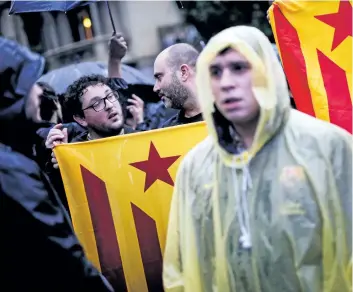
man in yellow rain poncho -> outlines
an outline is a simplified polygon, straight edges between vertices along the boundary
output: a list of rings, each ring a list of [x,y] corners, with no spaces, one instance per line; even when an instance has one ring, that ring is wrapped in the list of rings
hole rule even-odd
[[[171,210],[164,261],[163,278],[166,291],[271,292],[303,291],[328,292],[343,292],[351,290],[352,186],[352,136],[336,126],[291,109],[285,77],[280,64],[270,43],[260,31],[251,27],[240,26],[226,29],[211,39],[200,56],[197,65],[197,78],[198,94],[210,135],[190,152],[181,163],[177,176]]]

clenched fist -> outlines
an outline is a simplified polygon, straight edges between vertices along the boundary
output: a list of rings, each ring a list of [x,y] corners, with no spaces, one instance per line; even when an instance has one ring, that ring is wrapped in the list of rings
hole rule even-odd
[[[127,44],[125,40],[121,34],[114,34],[111,38],[109,42],[109,57],[113,59],[117,59],[121,60],[126,54],[127,50]]]

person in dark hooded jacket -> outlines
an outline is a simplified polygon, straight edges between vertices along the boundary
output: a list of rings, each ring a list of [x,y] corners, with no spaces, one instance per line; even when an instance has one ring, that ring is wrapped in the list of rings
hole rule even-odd
[[[33,136],[40,120],[38,103],[35,84],[26,98],[13,99],[13,103],[2,103],[0,109],[0,190],[1,222],[3,239],[1,263],[4,267],[1,277],[1,283],[6,291],[114,291],[109,283],[91,264],[85,256],[84,252],[75,235],[68,215],[60,200],[36,162],[27,156],[15,150],[20,144],[27,145],[26,140]],[[4,97],[4,92],[15,91],[9,90],[3,82],[0,91],[0,100]],[[4,76],[0,74],[0,78],[2,81]],[[23,133],[20,128],[26,128]]]

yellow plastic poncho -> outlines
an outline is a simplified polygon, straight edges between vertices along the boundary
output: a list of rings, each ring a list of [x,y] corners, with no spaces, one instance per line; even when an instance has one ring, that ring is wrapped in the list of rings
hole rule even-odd
[[[303,291],[328,292],[340,292],[351,291],[352,187],[352,136],[336,126],[314,118],[290,108],[288,91],[284,74],[271,45],[265,36],[255,28],[240,26],[227,29],[212,38],[202,52],[197,63],[197,90],[210,135],[187,154],[178,171],[171,208],[163,270],[163,279],[166,291],[271,292]],[[260,118],[252,148],[240,155],[230,154],[220,146],[212,114],[214,110],[214,100],[210,84],[209,65],[217,53],[230,46],[245,56],[252,65],[253,74],[253,90],[261,109]]]

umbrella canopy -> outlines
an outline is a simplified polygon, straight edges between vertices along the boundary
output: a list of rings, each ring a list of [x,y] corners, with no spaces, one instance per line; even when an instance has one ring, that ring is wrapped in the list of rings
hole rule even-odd
[[[36,1],[11,1],[11,5],[9,13],[12,14],[21,13],[34,12],[57,11],[61,11],[66,12],[77,7],[86,5],[92,2],[96,2],[96,0],[90,1],[44,1],[38,0]]]
[[[83,6],[93,2],[101,1],[100,0],[82,1],[45,1],[41,0],[31,1],[25,1],[19,0],[17,1],[11,1],[10,14],[33,12],[56,11],[61,11],[66,12],[77,7]],[[175,1],[180,9],[184,8],[183,7],[182,1]],[[109,2],[106,0],[110,15],[111,13],[109,6]],[[113,25],[115,31],[114,22]],[[112,19],[111,14],[110,17]]]
[[[57,93],[60,94],[64,93],[68,87],[70,85],[75,81],[85,75],[98,74],[105,76],[109,75],[108,74],[107,65],[103,63],[99,62],[81,62],[83,63],[74,64],[57,69],[51,71],[41,77],[38,81],[45,82],[52,86]],[[122,76],[125,81],[130,85],[141,85],[151,87],[153,86],[154,82],[153,78],[148,78],[138,70],[128,65],[122,64]]]
[[[11,1],[11,5],[9,13],[12,14],[35,12],[58,11],[66,12],[75,8],[87,5],[88,4],[99,1],[100,0],[84,1],[44,1],[40,0],[34,1],[23,1],[17,0],[19,1]],[[112,24],[114,35],[116,32],[115,25],[110,7],[108,1],[106,0],[106,4],[108,9],[109,15]]]

